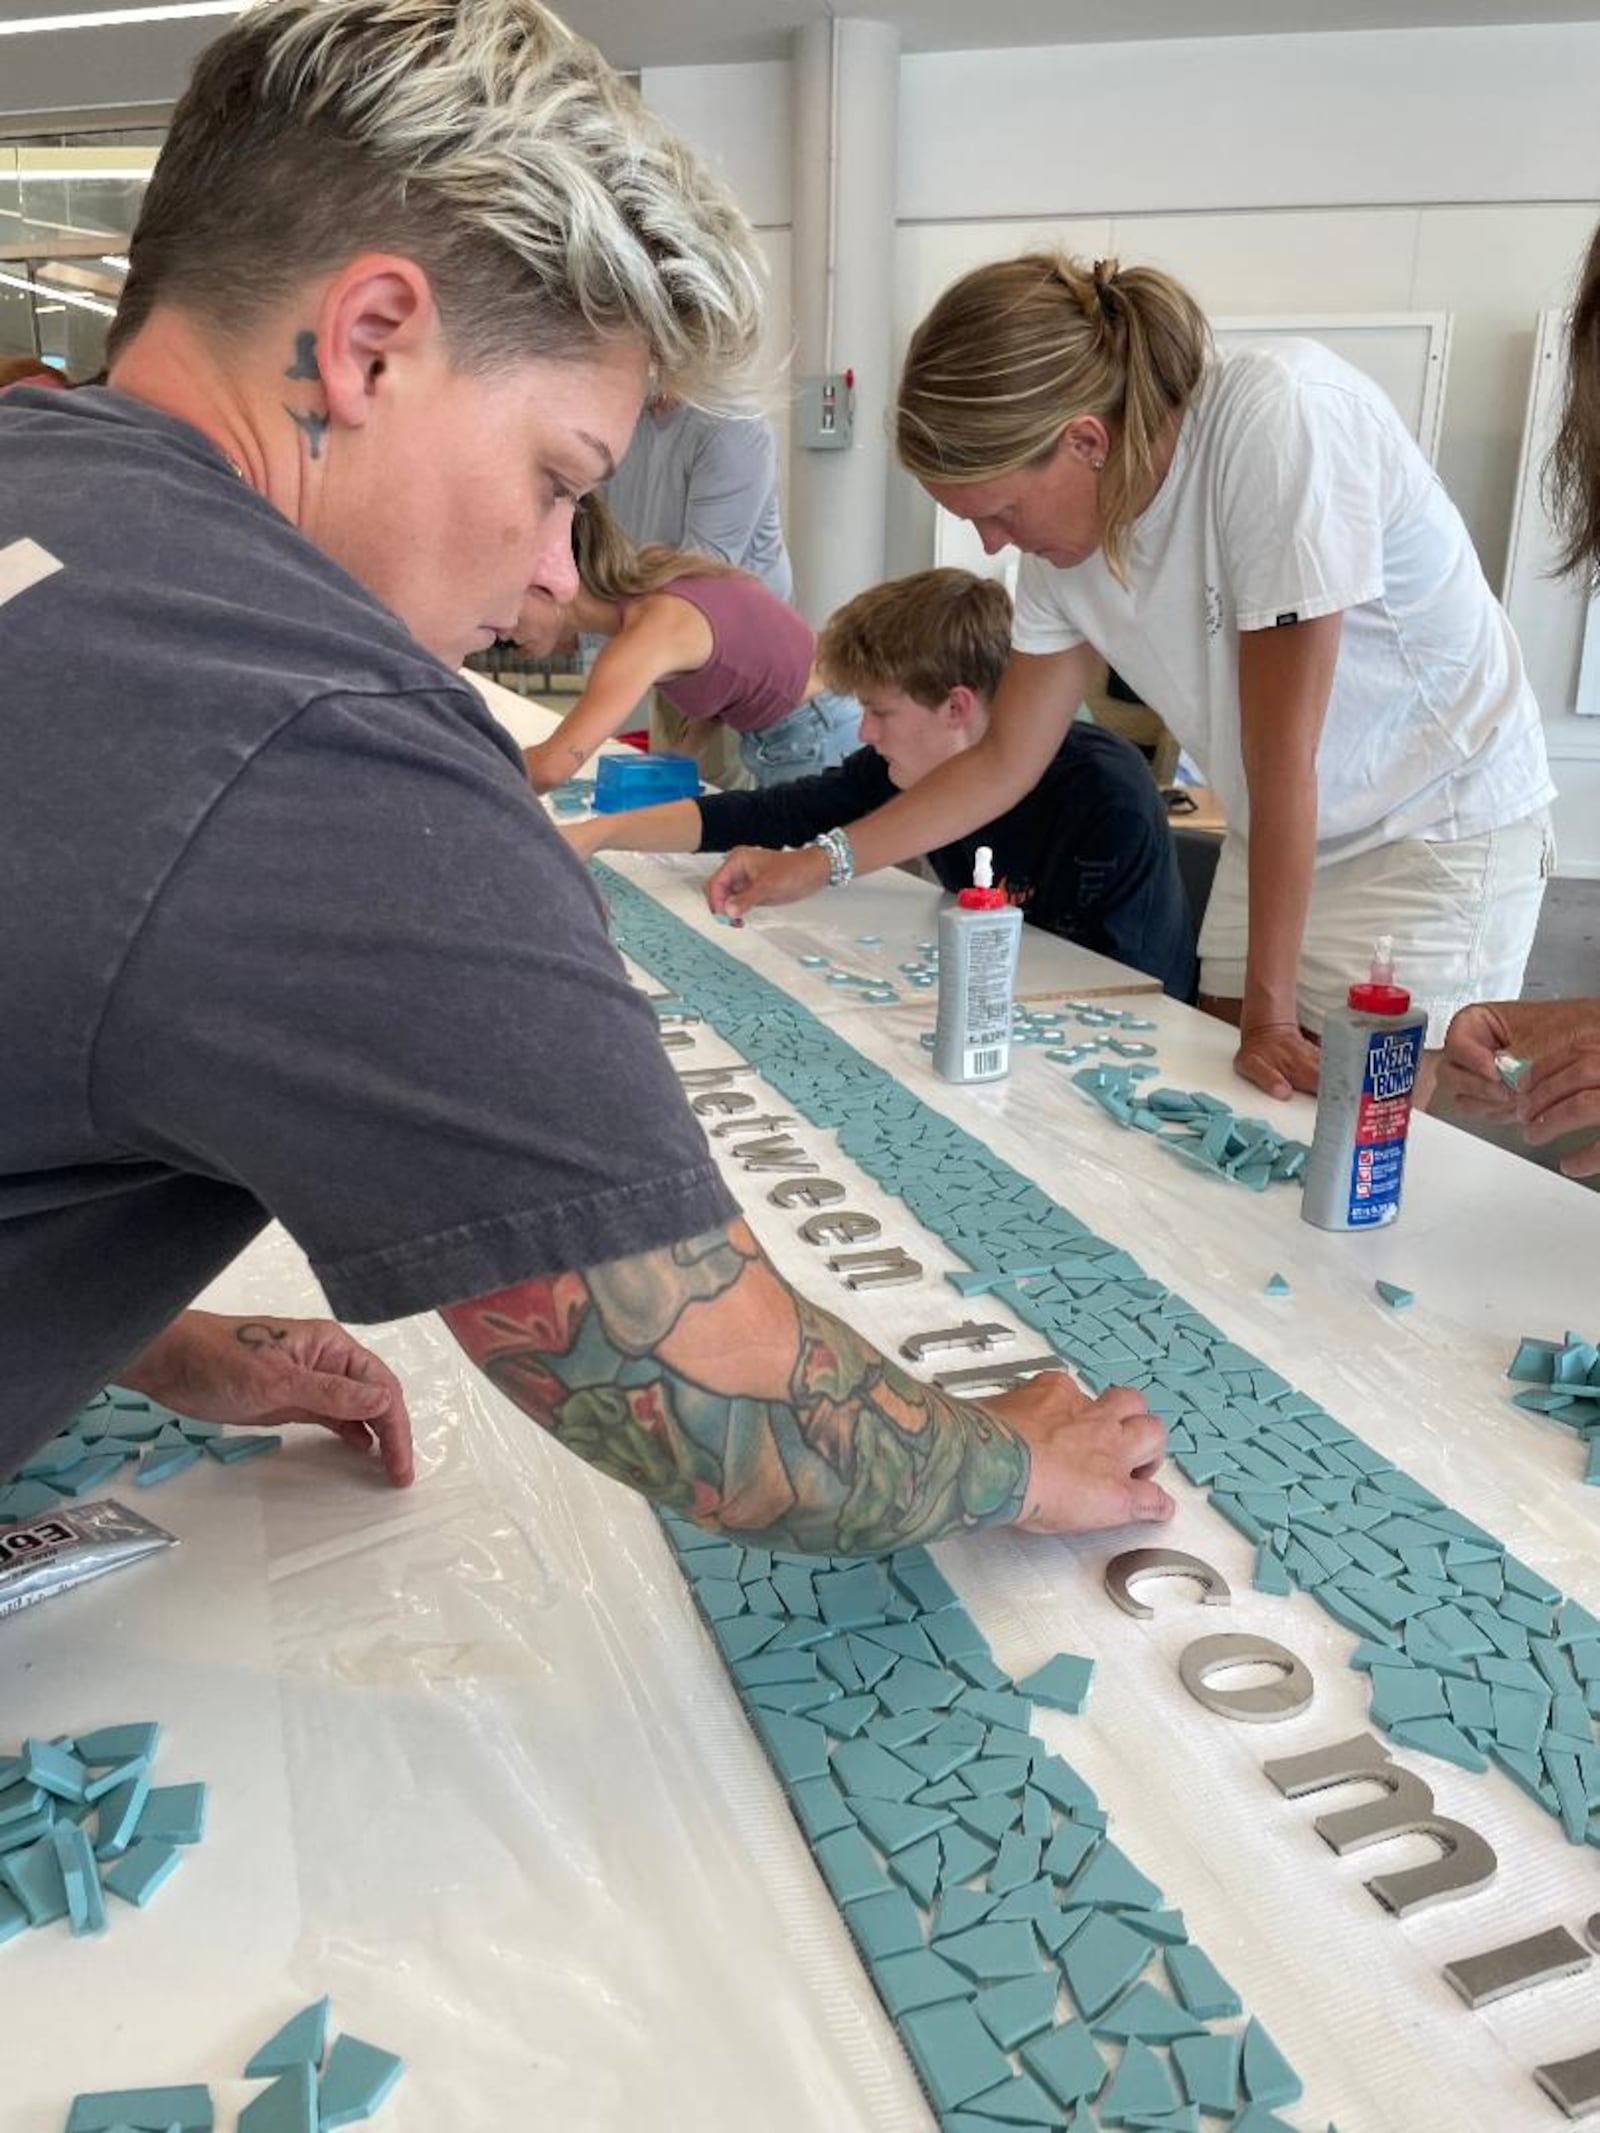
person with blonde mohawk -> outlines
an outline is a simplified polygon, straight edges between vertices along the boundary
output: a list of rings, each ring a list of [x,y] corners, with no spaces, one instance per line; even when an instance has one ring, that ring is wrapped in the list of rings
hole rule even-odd
[[[8,675],[0,780],[8,921],[0,937],[0,1354],[0,1479],[136,1355],[145,1388],[228,1375],[224,1355],[293,1349],[296,1329],[270,1319],[217,1325],[184,1306],[272,1216],[302,1245],[336,1313],[364,1323],[437,1310],[472,1358],[532,1419],[607,1473],[708,1524],[799,1549],[883,1550],[982,1525],[1078,1527],[1165,1516],[1160,1426],[1129,1391],[1091,1402],[1058,1375],[982,1407],[942,1397],[782,1284],[741,1222],[659,1043],[655,1019],[608,943],[598,897],[530,793],[520,752],[455,668],[512,624],[529,589],[571,597],[573,503],[612,473],[651,380],[711,405],[738,384],[760,338],[761,288],[754,237],[730,199],[591,48],[530,0],[265,0],[206,50],[175,113],[134,235],[105,391],[9,394],[0,406],[0,659]]]

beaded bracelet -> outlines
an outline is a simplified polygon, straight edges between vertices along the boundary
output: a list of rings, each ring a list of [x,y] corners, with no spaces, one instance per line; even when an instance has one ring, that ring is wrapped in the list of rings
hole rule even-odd
[[[842,887],[851,881],[855,872],[853,851],[847,833],[841,828],[836,827],[821,833],[811,841],[814,846],[823,849],[827,856],[829,873],[828,884],[830,888]]]

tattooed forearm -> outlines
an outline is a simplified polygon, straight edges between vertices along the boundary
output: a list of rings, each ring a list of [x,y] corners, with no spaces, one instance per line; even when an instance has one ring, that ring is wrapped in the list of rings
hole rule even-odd
[[[846,1325],[787,1290],[766,1264],[746,1225],[737,1223],[689,1242],[594,1270],[536,1281],[444,1312],[455,1336],[501,1390],[577,1455],[661,1505],[759,1544],[805,1552],[876,1553],[1018,1518],[1023,1508],[1030,1467],[1026,1446],[999,1418],[917,1382]]]

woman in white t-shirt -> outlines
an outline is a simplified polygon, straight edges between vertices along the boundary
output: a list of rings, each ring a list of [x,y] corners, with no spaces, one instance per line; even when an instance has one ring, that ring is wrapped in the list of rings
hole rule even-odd
[[[1038,779],[1105,658],[1162,717],[1209,777],[1230,826],[1200,941],[1202,1004],[1240,1025],[1239,1071],[1273,1094],[1316,1087],[1315,1030],[1368,964],[1375,935],[1392,934],[1397,967],[1440,1039],[1453,1010],[1476,995],[1517,992],[1553,855],[1543,730],[1511,629],[1486,583],[1461,519],[1384,394],[1320,345],[1289,341],[1217,355],[1197,304],[1163,272],[1037,254],[976,269],[945,293],[912,338],[900,387],[897,441],[901,460],[942,507],[973,522],[989,553],[1012,543],[1023,550],[1011,660],[984,744],[850,831],[858,872],[947,839],[1010,805]],[[821,877],[822,855],[804,852],[776,864],[735,854],[712,887],[734,910],[803,893]]]

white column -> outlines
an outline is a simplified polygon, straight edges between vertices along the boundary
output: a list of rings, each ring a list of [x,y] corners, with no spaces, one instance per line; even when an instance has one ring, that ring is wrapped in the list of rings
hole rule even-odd
[[[792,66],[794,163],[791,279],[795,378],[848,370],[854,373],[854,425],[850,447],[829,452],[792,448],[786,534],[796,579],[796,604],[818,625],[835,607],[885,576],[886,499],[890,458],[887,419],[895,382],[890,373],[899,86],[899,33],[885,22],[833,18],[796,32]]]

